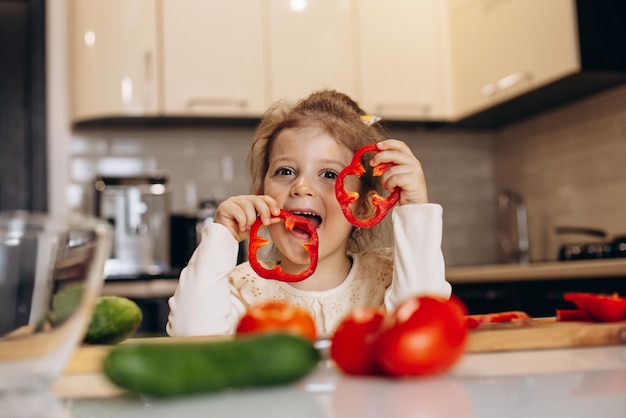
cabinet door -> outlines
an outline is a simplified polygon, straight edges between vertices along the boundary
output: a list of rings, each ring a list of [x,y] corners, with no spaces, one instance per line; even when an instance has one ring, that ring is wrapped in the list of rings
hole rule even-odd
[[[219,2],[202,0],[162,0],[163,50],[163,68],[164,82],[163,94],[164,110],[167,115],[242,116],[260,116],[267,107],[266,80],[267,69],[263,21],[264,1],[232,0]]]
[[[71,19],[71,59],[73,111],[74,120],[112,116],[140,116],[155,115],[157,111],[156,84],[157,76],[156,23],[155,4],[154,0],[74,0],[70,3]]]
[[[358,21],[358,31],[361,104],[364,109],[386,118],[413,120],[447,120],[450,116],[449,62],[446,48],[445,3],[438,0],[388,0],[382,3],[378,0],[359,0],[357,5]]]
[[[271,0],[269,14],[269,44],[271,83],[271,101],[286,98],[297,99],[305,96],[314,90],[325,88],[333,88],[350,95],[357,100],[356,61],[353,17],[354,1],[320,0],[308,1]]]
[[[449,0],[451,54],[455,112],[462,117],[506,100],[566,75],[579,71],[579,65],[574,4],[573,0]]]

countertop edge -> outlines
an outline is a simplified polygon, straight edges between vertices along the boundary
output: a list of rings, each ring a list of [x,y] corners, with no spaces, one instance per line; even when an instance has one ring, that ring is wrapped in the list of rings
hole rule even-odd
[[[591,260],[535,262],[528,264],[501,264],[466,266],[455,266],[446,268],[446,278],[451,283],[471,283],[505,281],[524,281],[547,280],[581,279],[611,277],[626,277],[626,258],[620,259]]]

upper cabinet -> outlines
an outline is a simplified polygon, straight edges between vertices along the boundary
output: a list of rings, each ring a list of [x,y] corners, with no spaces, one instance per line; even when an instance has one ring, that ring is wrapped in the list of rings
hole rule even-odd
[[[626,33],[620,20],[626,11],[625,3],[619,0],[596,1],[592,0],[448,0],[449,27],[454,117],[471,125],[492,127],[590,94],[626,81],[626,66],[621,51],[626,40]]]
[[[161,16],[162,40],[162,93],[163,113],[172,116],[230,116],[247,117],[260,115],[265,109],[268,101],[266,87],[267,71],[264,36],[263,1],[233,0],[217,3],[204,0],[161,0],[162,8]]]
[[[104,1],[82,0],[73,0],[70,9],[71,34],[70,39],[70,48],[72,56],[70,63],[72,94],[72,113],[74,120],[119,116],[153,116],[158,113],[157,90],[159,51],[157,47],[156,9],[154,0],[110,0]]]
[[[360,0],[357,2],[358,44],[359,51],[358,58],[360,103],[364,109],[388,119],[413,120],[446,120],[451,119],[449,71],[449,57],[446,45],[447,35],[445,2],[438,0],[388,0],[384,2],[377,0]]]
[[[349,0],[67,0],[71,10],[71,83],[74,122],[135,116],[156,117],[258,118],[275,100],[300,98],[317,89],[333,88],[351,95],[365,110],[389,120],[428,122],[453,122],[463,126],[491,127],[626,82],[626,54],[620,53],[626,40],[626,26],[620,21],[626,13],[626,2],[619,0],[477,0]]]
[[[299,98],[307,95],[313,90],[324,88],[333,88],[356,97],[358,85],[357,81],[358,75],[356,57],[356,41],[354,31],[354,0],[315,0],[309,1],[269,0],[268,32],[269,30],[268,53],[270,61],[270,101],[286,98]]]
[[[389,119],[420,120],[447,119],[449,115],[446,50],[443,46],[445,17],[439,0],[388,0],[383,6],[375,0],[271,0],[219,2],[208,0],[70,0],[71,15],[73,122],[134,116],[211,117],[259,117],[275,100],[300,98],[317,89],[333,88],[351,95],[368,111]]]
[[[446,47],[445,2],[438,0],[388,0],[382,3],[378,0],[316,0],[312,1],[270,0],[268,25],[269,37],[270,100],[303,97],[315,89],[334,88],[350,95],[368,112],[393,120],[450,120],[449,61]]]
[[[574,1],[567,0],[450,0],[450,34],[455,111],[461,117],[494,105],[553,80],[575,72],[579,69]]]

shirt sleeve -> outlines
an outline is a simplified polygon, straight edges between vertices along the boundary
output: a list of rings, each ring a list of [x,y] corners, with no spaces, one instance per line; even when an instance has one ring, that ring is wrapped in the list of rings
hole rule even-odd
[[[170,311],[165,331],[171,336],[183,336],[229,334],[234,332],[237,320],[245,309],[241,301],[236,296],[232,295],[228,275],[236,265],[239,246],[237,241],[227,229],[221,224],[214,223],[204,226],[201,242],[194,252],[187,266],[182,270],[177,288],[173,296],[169,300]]]
[[[412,204],[399,206],[395,208],[392,214],[392,219],[394,235],[394,259],[393,280],[385,295],[385,308],[389,311],[393,310],[402,301],[411,296],[428,294],[448,298],[451,293],[451,287],[445,278],[445,264],[441,248],[443,225],[442,216],[444,211],[439,204]]]

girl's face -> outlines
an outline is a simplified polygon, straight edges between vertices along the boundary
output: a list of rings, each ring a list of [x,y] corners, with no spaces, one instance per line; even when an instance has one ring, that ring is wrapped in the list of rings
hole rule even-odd
[[[352,159],[352,151],[319,129],[314,128],[284,129],[273,141],[269,155],[269,168],[264,181],[264,193],[274,198],[283,209],[306,216],[316,225],[320,244],[318,252],[320,262],[330,256],[345,258],[345,249],[353,226],[345,219],[335,195],[334,187],[338,174]],[[281,223],[268,227],[274,243],[283,255],[283,268],[289,267],[286,263],[301,265],[309,263],[309,255],[301,244],[309,239],[307,235],[297,231],[288,232]],[[359,179],[347,177],[346,182],[353,181],[347,187],[354,187],[355,191]]]

